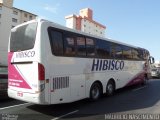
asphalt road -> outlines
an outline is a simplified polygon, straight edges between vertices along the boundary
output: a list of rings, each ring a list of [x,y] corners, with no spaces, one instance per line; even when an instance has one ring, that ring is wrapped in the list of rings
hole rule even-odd
[[[95,102],[91,102],[88,100],[83,100],[76,102],[68,104],[54,105],[37,105],[29,103],[25,103],[20,101],[10,99],[8,100],[0,100],[0,120],[6,120],[6,118],[10,118],[8,120],[14,119],[15,120],[92,120],[123,119],[127,119],[150,118],[158,119],[160,120],[160,81],[159,79],[155,79],[149,81],[148,85],[144,86],[140,86],[140,85],[129,88],[119,89],[121,90],[116,91],[115,95],[109,97],[103,96],[102,98]]]

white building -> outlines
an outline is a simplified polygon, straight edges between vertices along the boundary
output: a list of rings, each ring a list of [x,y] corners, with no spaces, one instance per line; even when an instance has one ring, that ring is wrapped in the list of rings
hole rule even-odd
[[[14,8],[13,5],[13,0],[0,0],[0,64],[6,64],[7,66],[7,59],[8,43],[9,37],[11,29],[12,28],[16,26],[17,25],[30,20],[35,19],[37,15],[21,10],[17,8]]]
[[[92,15],[93,17],[93,13],[91,9],[87,8],[80,10],[80,14],[79,12],[80,15],[70,15],[65,17],[66,19],[66,26],[73,29],[80,30],[87,33],[103,37],[105,36],[105,31],[106,27],[103,25],[93,20]]]

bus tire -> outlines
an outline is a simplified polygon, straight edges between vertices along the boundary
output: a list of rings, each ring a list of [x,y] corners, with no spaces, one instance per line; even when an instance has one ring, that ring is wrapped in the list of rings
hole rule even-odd
[[[107,84],[106,88],[106,92],[107,96],[110,96],[114,94],[115,88],[115,84],[113,80],[110,80]]]
[[[101,85],[97,82],[96,82],[92,84],[90,91],[90,99],[91,101],[95,101],[99,99],[101,97],[102,93],[102,89]]]

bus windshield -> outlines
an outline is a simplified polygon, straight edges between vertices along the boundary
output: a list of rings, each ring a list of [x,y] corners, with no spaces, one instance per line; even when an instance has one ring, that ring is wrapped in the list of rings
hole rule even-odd
[[[11,33],[10,48],[10,50],[11,52],[22,51],[26,50],[31,49],[34,47],[36,34],[37,24],[35,21],[34,23],[32,23],[22,26],[18,28],[13,29]]]

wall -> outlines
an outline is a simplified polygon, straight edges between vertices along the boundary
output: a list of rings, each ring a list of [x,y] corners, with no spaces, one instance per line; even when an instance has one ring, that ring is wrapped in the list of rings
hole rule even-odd
[[[66,19],[66,26],[69,28],[76,29],[76,16],[72,15],[71,16],[67,16]]]
[[[7,65],[7,58],[8,44],[9,38],[11,27],[11,23],[12,23],[11,19],[9,19],[12,14],[12,9],[11,9],[7,7],[2,6],[2,9],[0,13],[1,15],[0,22],[1,20],[0,31],[0,64],[4,64]]]
[[[105,34],[105,29],[99,26],[100,25],[93,24],[95,23],[88,21],[90,20],[82,19],[81,24],[82,22],[81,27],[83,29],[80,29],[84,32],[98,36],[104,37],[105,36],[104,32]]]
[[[1,3],[5,6],[11,8],[12,8],[13,4],[13,0],[0,0],[0,4]]]

